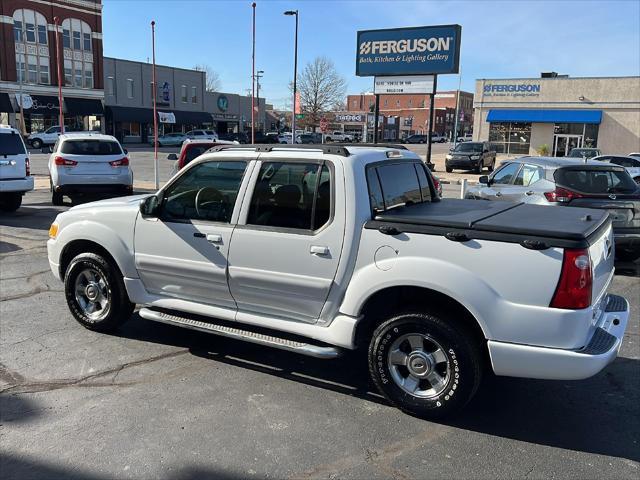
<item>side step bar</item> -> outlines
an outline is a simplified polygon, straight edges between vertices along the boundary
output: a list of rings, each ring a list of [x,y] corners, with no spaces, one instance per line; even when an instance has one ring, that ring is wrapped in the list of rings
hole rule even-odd
[[[282,338],[214,323],[206,322],[190,318],[162,312],[147,308],[142,308],[138,313],[143,318],[149,320],[182,327],[235,339],[272,347],[322,359],[333,359],[341,356],[341,351],[338,347],[316,345]],[[212,318],[212,322],[216,321]]]

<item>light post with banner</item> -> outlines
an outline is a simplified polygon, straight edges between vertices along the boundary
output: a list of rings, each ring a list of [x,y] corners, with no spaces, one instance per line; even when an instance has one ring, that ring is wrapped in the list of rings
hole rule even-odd
[[[428,148],[426,162],[433,170],[431,159],[431,143],[434,121],[434,102],[437,86],[437,75],[458,73],[461,35],[461,25],[441,25],[390,29],[357,31],[356,76],[374,76],[375,111],[374,128],[374,143],[378,142],[379,102],[381,94],[430,94],[430,104],[428,124]]]

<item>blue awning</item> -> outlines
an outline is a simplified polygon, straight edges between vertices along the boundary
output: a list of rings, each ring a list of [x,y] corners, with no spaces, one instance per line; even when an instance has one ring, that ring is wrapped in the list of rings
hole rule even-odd
[[[487,119],[488,122],[513,122],[536,123],[574,123],[597,124],[601,123],[602,111],[598,110],[579,109],[575,110],[559,109],[503,109],[497,110],[493,109],[488,112]]]

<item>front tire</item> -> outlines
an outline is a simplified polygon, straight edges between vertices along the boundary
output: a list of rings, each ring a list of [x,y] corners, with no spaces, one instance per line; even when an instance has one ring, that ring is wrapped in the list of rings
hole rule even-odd
[[[369,348],[369,370],[372,380],[383,395],[394,405],[406,412],[424,418],[437,418],[454,412],[465,406],[474,395],[480,383],[482,374],[482,356],[478,345],[469,333],[446,322],[438,315],[414,312],[396,316],[384,322],[374,331]]]
[[[445,169],[447,173],[451,173],[453,171],[452,167],[446,166]]]
[[[7,192],[0,194],[0,211],[7,212],[14,212],[20,208],[22,201],[22,192]]]
[[[43,144],[41,140],[39,139],[34,139],[32,142],[32,147],[35,149],[41,149]]]
[[[69,265],[65,274],[64,281],[65,295],[68,307],[75,319],[87,329],[102,332],[112,331],[129,319],[135,306],[129,300],[124,284],[122,276],[117,266],[102,256],[94,253],[83,253],[76,256]]]

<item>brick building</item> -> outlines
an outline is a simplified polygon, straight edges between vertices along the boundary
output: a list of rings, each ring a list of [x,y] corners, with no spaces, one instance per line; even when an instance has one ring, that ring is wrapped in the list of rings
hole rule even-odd
[[[389,94],[380,96],[380,115],[384,117],[381,123],[380,139],[392,140],[404,138],[412,134],[426,134],[428,130],[430,100],[429,95],[415,94],[403,94],[399,95]],[[470,132],[473,125],[473,93],[461,91],[444,91],[436,93],[435,104],[435,118],[433,131],[452,138],[455,125],[456,102],[459,96],[460,120],[458,124],[458,135]],[[347,110],[356,114],[364,114],[373,112],[375,103],[375,95],[370,94],[348,95],[347,100]],[[368,116],[371,124],[372,114]]]
[[[27,132],[40,130],[58,124],[58,88],[56,36],[54,17],[60,18],[59,35],[63,81],[63,109],[67,127],[82,129],[103,129],[103,101],[104,97],[103,84],[102,7],[101,0],[1,0],[0,5],[0,122],[20,126],[20,92],[24,93],[24,119]]]

